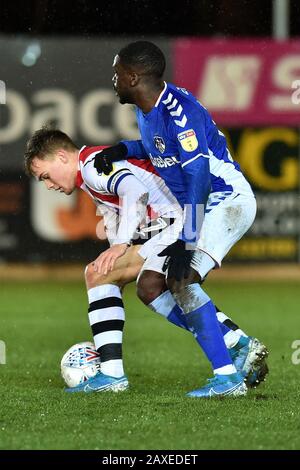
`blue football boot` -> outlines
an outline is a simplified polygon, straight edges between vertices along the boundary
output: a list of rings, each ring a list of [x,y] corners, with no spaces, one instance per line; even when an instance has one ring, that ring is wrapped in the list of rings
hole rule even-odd
[[[99,371],[97,374],[81,384],[75,387],[70,388],[66,388],[65,391],[70,393],[79,392],[87,393],[96,392],[103,392],[110,391],[117,392],[126,390],[129,386],[128,380],[125,375],[119,378],[112,377],[104,374]]]
[[[269,353],[265,345],[263,344],[257,339],[253,337],[247,337],[241,336],[240,340],[233,348],[229,349],[229,353],[237,371],[243,375],[246,384],[248,388],[256,387],[263,381],[268,373],[268,367],[265,361]]]
[[[244,379],[242,375],[238,373],[234,373],[229,375],[220,375],[216,374],[212,379],[208,379],[207,384],[201,388],[187,393],[187,396],[191,397],[204,398],[208,398],[230,396],[242,396],[247,394],[247,388],[244,382]]]

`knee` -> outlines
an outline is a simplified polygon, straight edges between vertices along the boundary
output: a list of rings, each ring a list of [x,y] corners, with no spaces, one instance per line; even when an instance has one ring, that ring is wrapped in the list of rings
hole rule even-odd
[[[165,276],[159,273],[152,271],[144,271],[141,275],[137,285],[137,294],[140,300],[146,305],[150,304],[152,302],[166,290]]]
[[[171,278],[167,278],[166,285],[167,283],[167,287],[173,295],[180,295],[180,294],[185,292],[188,287],[192,284],[197,284],[201,285],[204,281],[204,279],[202,280],[199,274],[195,270],[191,269],[191,271],[188,277],[184,278],[180,281],[175,280],[177,279]]]
[[[97,273],[94,269],[94,265],[93,263],[89,263],[86,267],[84,272],[86,285],[88,289],[95,287],[95,286],[108,283],[109,282],[105,281],[105,276],[102,276]]]
[[[184,295],[184,293],[187,289],[190,284],[191,286],[191,282],[189,282],[185,279],[183,279],[180,281],[176,281],[176,280],[172,278],[167,280],[167,286],[173,296],[176,296],[181,297],[179,296]]]
[[[93,267],[93,263],[89,263],[86,267],[84,273],[85,281],[88,288],[89,288],[94,285],[96,276],[96,272],[95,272]]]
[[[168,279],[167,282],[168,287],[174,298],[176,302],[182,309],[186,314],[194,310],[201,305],[203,294],[205,297],[205,302],[207,302],[206,295],[200,286],[202,280],[197,276],[192,276],[187,279],[183,279],[179,282],[174,279]]]

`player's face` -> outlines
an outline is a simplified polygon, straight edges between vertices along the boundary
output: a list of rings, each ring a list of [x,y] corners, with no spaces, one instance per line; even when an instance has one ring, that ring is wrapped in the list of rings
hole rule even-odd
[[[131,88],[130,84],[131,80],[131,75],[128,70],[125,69],[120,62],[120,58],[117,54],[114,59],[113,65],[113,69],[114,73],[112,80],[114,89],[118,97],[121,104],[133,103],[131,96]]]
[[[50,157],[46,159],[42,160],[36,157],[33,159],[31,167],[34,175],[39,181],[43,181],[47,189],[61,192],[67,195],[71,194],[74,190],[76,185],[76,177],[69,164],[69,160],[66,155],[64,159],[63,154],[56,154],[54,157]]]

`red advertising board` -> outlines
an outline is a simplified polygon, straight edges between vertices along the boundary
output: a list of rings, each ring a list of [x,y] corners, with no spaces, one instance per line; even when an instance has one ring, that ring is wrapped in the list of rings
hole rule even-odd
[[[219,40],[181,39],[174,42],[173,48],[174,82],[177,86],[185,87],[195,95],[209,110],[219,125],[231,126],[256,125],[290,125],[299,126],[300,122],[300,40],[284,42],[278,42],[271,40]]]

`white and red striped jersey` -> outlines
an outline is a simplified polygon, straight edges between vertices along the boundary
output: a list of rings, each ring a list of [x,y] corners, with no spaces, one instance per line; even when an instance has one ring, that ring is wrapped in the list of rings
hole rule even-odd
[[[177,201],[165,184],[163,180],[156,172],[149,160],[140,160],[132,158],[114,163],[112,172],[108,175],[98,173],[94,166],[94,159],[96,154],[103,150],[104,146],[83,146],[79,152],[78,172],[76,185],[92,197],[104,218],[108,238],[111,244],[122,243],[128,243],[136,230],[141,223],[161,216],[169,218],[181,217],[182,211]],[[146,212],[148,217],[145,221]],[[144,194],[147,196],[145,201]]]

